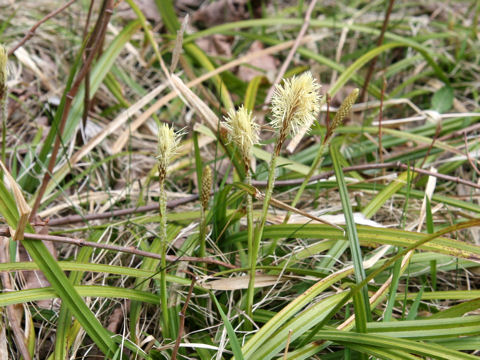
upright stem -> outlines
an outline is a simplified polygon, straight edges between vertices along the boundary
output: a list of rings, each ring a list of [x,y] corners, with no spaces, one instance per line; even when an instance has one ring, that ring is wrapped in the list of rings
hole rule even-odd
[[[205,257],[206,253],[206,210],[203,205],[202,207],[201,205],[200,222],[200,227],[199,231],[200,241],[200,246],[199,257]]]
[[[291,204],[292,207],[295,207],[309,182],[314,173],[319,165],[320,165],[324,158],[323,154],[324,154],[326,147],[326,143],[322,142],[318,152],[312,164],[308,173],[304,179]],[[288,221],[291,215],[291,211],[288,211],[284,219],[284,223],[288,223]]]
[[[250,258],[250,277],[248,290],[247,297],[247,302],[250,306],[250,308],[247,308],[247,313],[251,312],[251,307],[253,306],[254,288],[255,278],[256,264],[258,256],[259,248],[263,233],[263,231],[266,221],[270,200],[272,195],[275,178],[275,172],[277,157],[277,152],[275,151],[272,155],[270,163],[268,181],[263,204],[261,221],[257,227],[254,235],[254,240],[252,246],[252,250]]]
[[[246,213],[247,215],[247,239],[249,259],[249,264],[250,269],[255,268],[255,265],[253,265],[257,259],[253,256],[253,239],[254,235],[253,216],[253,204],[252,195],[248,194],[247,195]],[[253,283],[251,282],[252,276],[250,279],[247,295],[246,312],[251,320],[252,314],[253,298],[254,292]],[[247,171],[246,174],[245,181],[247,185],[251,186],[252,180],[250,171]]]
[[[164,338],[169,337],[169,326],[168,303],[168,297],[166,276],[167,272],[166,254],[167,250],[167,198],[164,186],[165,177],[161,175],[166,173],[159,167],[160,178],[159,179],[160,192],[159,199],[160,227],[159,234],[161,242],[161,258],[160,265],[161,269],[160,276],[160,298],[163,320],[163,334]]]

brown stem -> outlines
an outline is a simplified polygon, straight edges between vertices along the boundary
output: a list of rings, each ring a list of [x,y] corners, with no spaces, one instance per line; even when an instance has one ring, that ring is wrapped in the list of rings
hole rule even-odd
[[[107,219],[108,218],[129,215],[136,213],[148,212],[149,211],[158,210],[159,204],[157,203],[143,206],[110,211],[105,213],[100,214],[72,215],[56,219],[49,220],[48,223],[49,226],[56,226],[70,224],[72,223],[85,222],[93,220]],[[192,196],[176,200],[170,201],[166,204],[168,208],[174,208],[178,206],[198,199],[200,195],[192,195]]]
[[[186,312],[193,290],[195,284],[196,278],[195,276],[192,276],[192,280],[190,285],[188,294],[183,307],[179,315],[180,316],[180,320],[178,334],[172,354],[172,360],[176,360],[182,336],[184,331]]]
[[[82,239],[45,234],[25,233],[24,236],[25,239],[50,241],[55,242],[70,244],[81,247],[82,246],[86,246],[120,252],[157,259],[161,259],[161,254],[158,254],[140,250],[132,246],[130,247],[126,247],[110,244],[92,242]],[[166,260],[170,262],[184,261],[193,262],[202,262],[226,267],[230,269],[236,269],[234,265],[210,258],[193,257],[189,256],[180,256],[166,255]],[[8,228],[0,229],[0,236],[10,237],[10,232]]]
[[[383,156],[382,135],[382,129],[383,111],[383,107],[384,97],[386,86],[386,80],[384,76],[383,80],[383,84],[381,93],[380,104],[379,114],[378,135],[379,155],[380,164],[384,162]],[[384,176],[386,175],[385,170],[384,168],[382,171],[382,175]]]
[[[105,0],[95,28],[92,34],[92,41],[90,42],[94,47],[77,76],[75,81],[71,88],[68,92],[66,96],[65,104],[54,145],[51,154],[47,170],[44,175],[41,185],[33,206],[30,218],[31,221],[36,214],[42,198],[52,174],[56,161],[60,145],[61,139],[69,112],[74,98],[78,91],[81,83],[90,69],[92,63],[96,53],[98,52],[104,36],[105,36],[108,23],[113,12],[113,0]],[[98,27],[99,31],[95,31]]]
[[[378,57],[379,56],[375,56],[372,60],[369,67],[361,93],[359,100],[360,104],[364,102],[369,83],[373,74]],[[383,43],[384,35],[386,31],[388,24],[390,15],[392,11],[395,0],[390,0],[389,5],[386,12],[380,35],[377,41],[377,46],[379,46]]]
[[[77,0],[72,0],[67,3],[58,9],[50,13],[34,25],[16,45],[7,52],[9,56],[13,54],[16,50],[27,42],[30,38],[34,36],[36,29],[42,24],[48,20],[61,12],[67,8],[75,2]]]

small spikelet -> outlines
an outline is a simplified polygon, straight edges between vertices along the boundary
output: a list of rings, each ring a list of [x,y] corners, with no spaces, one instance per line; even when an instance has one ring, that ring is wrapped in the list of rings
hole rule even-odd
[[[236,146],[239,150],[245,163],[250,161],[253,145],[259,143],[259,127],[255,122],[251,112],[246,109],[242,105],[238,110],[232,109],[229,111],[224,124],[228,132],[228,141]]]
[[[342,103],[335,116],[332,122],[332,130],[333,130],[342,124],[344,119],[348,116],[353,105],[354,105],[359,93],[359,89],[355,88],[345,99]]]
[[[160,176],[164,178],[165,177],[167,168],[173,156],[175,155],[178,148],[179,140],[181,133],[175,133],[173,128],[170,128],[167,124],[163,124],[159,126],[158,137],[158,149],[157,158],[159,165]]]
[[[210,167],[206,166],[203,171],[202,179],[201,198],[202,207],[205,209],[207,208],[210,196],[210,192],[212,187],[212,172]]]
[[[0,101],[5,96],[7,87],[7,59],[8,61],[7,53],[5,49],[1,44],[0,47]]]
[[[272,127],[280,130],[284,137],[288,134],[295,135],[304,127],[312,123],[316,118],[320,109],[320,96],[319,94],[320,86],[313,77],[311,72],[306,72],[298,77],[294,77],[290,79],[285,79],[283,83],[276,86],[272,100],[272,118],[271,123]]]
[[[353,105],[354,105],[357,98],[359,94],[359,89],[355,88],[344,100],[340,106],[333,120],[330,125],[325,137],[325,141],[329,139],[332,135],[336,128],[342,124],[344,120],[349,114]]]

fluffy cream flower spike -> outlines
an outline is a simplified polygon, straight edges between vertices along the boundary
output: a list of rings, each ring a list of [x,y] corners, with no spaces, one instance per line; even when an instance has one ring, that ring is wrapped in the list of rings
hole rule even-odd
[[[175,132],[173,128],[170,127],[166,124],[161,124],[159,128],[158,135],[158,153],[156,157],[159,163],[159,168],[160,176],[162,180],[165,178],[168,165],[169,165],[172,158],[176,153],[178,148],[181,132]]]
[[[233,144],[238,148],[247,167],[249,166],[252,153],[253,145],[259,143],[259,126],[255,123],[255,119],[252,115],[252,112],[245,109],[242,105],[238,110],[232,109],[229,111],[224,124],[228,132],[228,141]]]
[[[320,95],[318,94],[320,86],[313,77],[311,72],[306,72],[299,76],[289,79],[285,79],[283,83],[276,86],[272,100],[272,116],[271,125],[280,131],[278,143],[280,148],[288,134],[294,135],[307,125],[312,123],[316,118],[320,110]]]

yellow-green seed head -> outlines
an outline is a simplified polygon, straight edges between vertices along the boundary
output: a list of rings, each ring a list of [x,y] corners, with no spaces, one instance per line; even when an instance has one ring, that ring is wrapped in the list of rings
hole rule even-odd
[[[6,49],[1,45],[0,46],[0,98],[1,100],[4,96],[6,91],[7,83],[7,62],[8,58]]]
[[[311,72],[306,72],[299,76],[284,80],[283,84],[276,85],[272,100],[272,117],[271,124],[274,128],[279,129],[281,133],[295,135],[304,127],[314,122],[320,110],[320,97],[319,92],[320,86],[313,77]]]
[[[239,150],[244,160],[250,161],[253,145],[259,143],[259,127],[256,123],[251,111],[246,110],[243,105],[238,110],[232,109],[228,112],[228,116],[225,119],[224,125],[228,132],[228,141],[236,146]]]
[[[326,133],[323,143],[327,143],[331,138],[336,129],[342,124],[344,120],[349,114],[353,105],[354,105],[357,98],[359,94],[359,89],[355,88],[344,100],[340,106]]]
[[[166,170],[173,156],[175,155],[178,148],[179,141],[181,134],[177,132],[175,134],[174,129],[165,124],[161,124],[159,128],[158,135],[158,153],[156,157],[159,163],[160,170],[166,173]]]
[[[332,131],[343,123],[343,120],[348,116],[353,105],[354,105],[359,93],[359,89],[355,88],[344,100],[338,110],[332,122]]]
[[[209,199],[210,197],[210,193],[212,186],[212,172],[210,167],[206,166],[203,170],[202,179],[201,200],[202,206],[205,210],[207,208]]]

